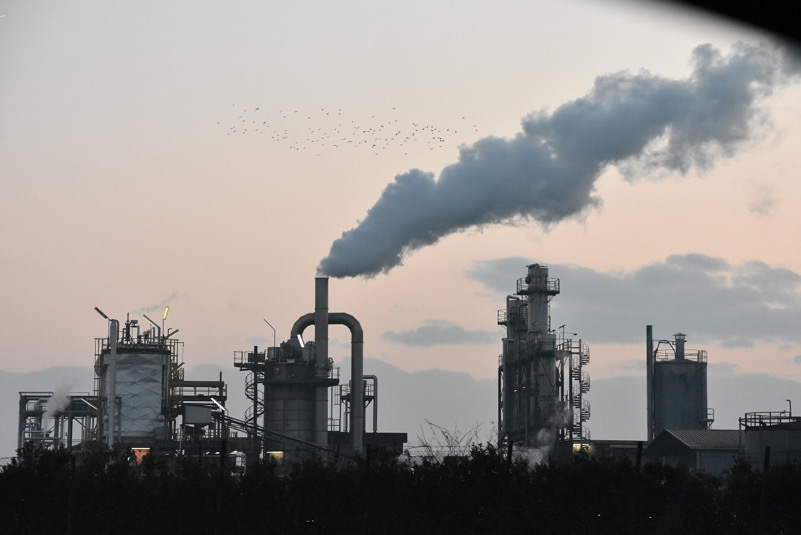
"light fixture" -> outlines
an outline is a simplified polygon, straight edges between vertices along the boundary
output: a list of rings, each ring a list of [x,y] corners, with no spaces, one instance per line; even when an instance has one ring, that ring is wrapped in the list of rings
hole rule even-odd
[[[145,314],[143,312],[143,317],[154,327],[159,328],[159,326],[151,319]]]
[[[82,397],[79,399],[91,408],[96,411],[100,410],[94,405]]]
[[[219,409],[227,414],[228,410],[222,405],[213,397],[208,398],[216,405]]]

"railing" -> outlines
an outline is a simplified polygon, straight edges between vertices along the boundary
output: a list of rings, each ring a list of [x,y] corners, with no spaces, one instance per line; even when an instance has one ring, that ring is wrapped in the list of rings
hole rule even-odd
[[[582,371],[580,379],[580,389],[581,393],[588,393],[590,389],[590,377],[588,371]]]
[[[499,309],[498,312],[497,317],[497,321],[498,325],[506,325],[507,321],[507,310],[503,309]]]
[[[545,293],[550,295],[554,295],[560,293],[560,282],[558,278],[551,278],[537,277],[530,279],[530,282],[525,282],[528,277],[517,279],[517,284],[516,293],[520,295],[527,295],[533,293]]]
[[[792,416],[788,411],[781,411],[777,412],[754,412],[746,413],[744,417],[739,418],[740,427],[746,429],[753,427],[765,427],[796,422],[801,421],[801,418]]]
[[[698,349],[685,349],[685,360],[693,360],[700,363],[707,363],[707,351]],[[666,349],[661,349],[655,352],[655,361],[661,361],[676,360],[675,351],[671,348],[664,348]]]

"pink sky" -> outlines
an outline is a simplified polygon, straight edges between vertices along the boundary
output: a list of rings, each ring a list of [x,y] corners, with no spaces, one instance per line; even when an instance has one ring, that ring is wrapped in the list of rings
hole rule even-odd
[[[670,80],[689,77],[692,49],[707,42],[727,53],[734,42],[764,43],[766,35],[690,13],[618,2],[424,2],[387,7],[351,1],[322,8],[315,2],[294,2],[281,7],[247,2],[232,8],[213,3],[1,2],[0,1],[0,185],[1,368],[15,372],[92,362],[93,338],[105,335],[105,323],[92,309],[97,306],[118,319],[171,308],[168,325],[180,329],[188,361],[231,367],[232,352],[272,341],[266,317],[284,340],[296,318],[312,310],[315,269],[334,241],[364,218],[393,177],[415,167],[435,174],[458,159],[458,149],[488,135],[507,139],[519,132],[521,118],[533,111],[549,112],[588,93],[597,75],[643,69]],[[740,267],[753,260],[801,274],[798,249],[801,125],[801,85],[778,88],[763,105],[770,120],[755,129],[749,145],[703,172],[669,173],[627,183],[614,165],[607,168],[595,185],[601,205],[546,229],[536,222],[469,229],[416,252],[388,275],[331,281],[331,309],[355,314],[365,327],[365,353],[408,371],[435,368],[464,371],[481,378],[495,377],[502,330],[495,325],[496,313],[526,265],[508,279],[508,291],[491,290],[467,274],[476,263],[515,256],[555,266],[570,265],[621,277],[674,255],[703,254]],[[692,346],[709,349],[710,361],[801,380],[799,335],[788,331],[784,340],[755,339],[753,347],[723,347],[715,336],[694,340],[692,324],[656,324],[660,336],[685,331]],[[497,341],[412,347],[388,340],[385,333],[413,331],[428,321],[448,322],[469,331],[497,331]],[[591,375],[602,378],[632,373],[624,364],[642,357],[644,341],[598,342],[580,332],[592,349]],[[396,132],[410,133],[418,125],[436,131],[441,143],[392,144],[381,150],[346,143],[356,129],[383,141]],[[332,350],[346,356],[347,331],[331,328]],[[801,317],[797,287],[791,285],[787,314]],[[571,309],[554,311],[553,325],[571,324]],[[637,330],[654,321],[644,313]]]

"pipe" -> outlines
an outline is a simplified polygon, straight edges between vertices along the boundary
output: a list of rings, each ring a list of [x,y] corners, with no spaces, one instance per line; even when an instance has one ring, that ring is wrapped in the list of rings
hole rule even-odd
[[[115,416],[116,410],[116,382],[117,360],[117,344],[119,332],[119,322],[115,319],[109,320],[109,343],[110,349],[108,357],[108,361],[107,376],[110,375],[108,379],[107,401],[108,421],[109,428],[107,432],[107,443],[109,448],[113,450],[116,426]]]
[[[315,377],[319,379],[325,379],[329,376],[328,353],[328,328],[329,322],[328,299],[328,277],[315,277],[315,308],[314,315],[315,337]],[[323,382],[314,387],[314,417],[315,441],[318,445],[326,446],[328,442],[327,438],[328,426],[328,389]]]
[[[685,344],[686,336],[682,333],[677,333],[674,335],[675,343],[675,357],[677,360],[681,360],[685,359]]]
[[[364,413],[363,359],[363,329],[355,317],[346,313],[328,313],[328,324],[339,324],[347,326],[351,332],[351,379],[353,386],[351,393],[351,416],[352,420],[351,431],[351,442],[354,453],[363,451]],[[291,332],[291,338],[295,339],[297,335],[301,335],[306,328],[314,324],[316,330],[315,315],[310,313],[302,316],[294,323]]]
[[[654,364],[653,337],[651,325],[646,325],[646,339],[647,353],[646,357],[647,403],[647,433],[646,437],[649,444],[653,440],[654,422],[654,399],[653,386]]]

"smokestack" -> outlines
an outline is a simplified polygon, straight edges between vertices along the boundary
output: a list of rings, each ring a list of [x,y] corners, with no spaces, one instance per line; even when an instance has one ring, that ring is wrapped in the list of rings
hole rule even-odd
[[[315,310],[314,314],[315,336],[315,366],[318,379],[326,379],[329,372],[328,358],[328,328],[329,322],[328,299],[328,277],[316,277],[315,282]],[[314,403],[315,409],[315,443],[325,446],[328,442],[328,389],[323,382],[315,388],[315,399]]]
[[[119,321],[112,318],[109,322],[109,352],[107,356],[108,362],[108,366],[106,374],[108,383],[107,394],[108,429],[106,433],[107,437],[107,444],[110,449],[114,448],[115,431],[118,424],[116,420],[116,383],[117,361],[117,345],[119,333]]]
[[[681,332],[674,334],[675,344],[675,357],[677,360],[681,360],[685,359],[685,347],[686,335]]]
[[[654,364],[653,335],[651,325],[646,325],[646,348],[647,352],[646,359],[647,368],[646,372],[647,388],[647,440],[650,444],[654,437],[654,399],[653,386]]]
[[[594,193],[596,179],[611,165],[616,165],[629,181],[660,171],[686,173],[693,168],[709,169],[718,157],[733,157],[752,136],[753,127],[766,124],[758,104],[779,84],[798,74],[800,62],[778,46],[736,45],[728,56],[710,45],[701,45],[693,51],[694,71],[686,80],[670,80],[643,71],[637,74],[617,73],[598,77],[589,94],[562,105],[552,113],[534,112],[522,119],[522,131],[509,140],[489,136],[461,149],[458,161],[444,168],[436,180],[433,174],[415,168],[394,178],[357,226],[343,233],[333,244],[317,270],[332,277],[373,276],[391,271],[409,254],[448,235],[475,226],[534,220],[546,226],[581,214],[601,202]]]
[[[363,452],[364,416],[363,341],[363,330],[358,320],[350,314],[336,312],[328,314],[327,301],[327,287],[328,279],[318,277],[317,281],[324,280],[324,283],[316,282],[316,304],[315,313],[304,314],[294,323],[291,332],[291,339],[302,334],[305,328],[314,324],[316,333],[315,348],[315,362],[320,363],[321,353],[317,353],[317,344],[322,340],[316,337],[324,330],[326,334],[325,341],[322,345],[327,347],[327,324],[339,324],[347,326],[351,333],[351,375],[352,379],[351,400],[351,436],[353,452]],[[315,391],[315,423],[326,421],[326,434],[316,434],[316,440],[321,439],[318,444],[323,445],[327,444],[327,400],[327,391],[323,386],[323,392]],[[325,329],[317,329],[318,317],[322,321],[323,316],[327,317]],[[318,372],[322,378],[327,376],[327,354],[325,358],[326,365],[324,372],[318,365]],[[326,402],[321,405],[317,403],[318,399]],[[316,433],[321,429],[318,425]]]

